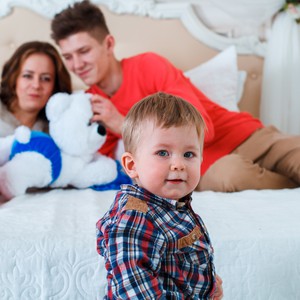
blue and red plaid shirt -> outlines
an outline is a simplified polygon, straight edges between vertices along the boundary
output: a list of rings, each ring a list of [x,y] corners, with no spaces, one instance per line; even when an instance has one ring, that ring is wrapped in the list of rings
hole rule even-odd
[[[178,201],[159,197],[135,185],[123,185],[117,194],[115,200],[110,209],[97,223],[97,252],[104,257],[108,283],[107,292],[104,299],[192,299],[210,299],[215,291],[215,274],[213,262],[213,251],[208,233],[202,220],[191,208],[191,199],[190,195]]]

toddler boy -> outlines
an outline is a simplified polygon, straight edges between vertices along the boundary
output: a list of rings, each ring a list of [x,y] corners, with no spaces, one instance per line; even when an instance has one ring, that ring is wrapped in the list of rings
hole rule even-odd
[[[222,280],[215,273],[213,262],[213,250],[208,233],[202,220],[191,208],[191,195],[199,181],[205,128],[205,124],[199,112],[189,103],[178,97],[160,92],[149,96],[134,105],[126,117],[123,128],[123,136],[125,152],[122,157],[122,164],[126,172],[134,181],[136,185],[123,185],[117,194],[111,209],[97,222],[97,251],[105,258],[106,264],[108,285],[106,299],[222,299]]]

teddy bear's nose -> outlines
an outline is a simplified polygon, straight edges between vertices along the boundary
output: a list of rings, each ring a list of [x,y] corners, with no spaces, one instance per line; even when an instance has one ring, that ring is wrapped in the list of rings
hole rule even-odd
[[[97,132],[101,135],[103,136],[106,135],[106,129],[103,124],[98,124],[98,127]]]

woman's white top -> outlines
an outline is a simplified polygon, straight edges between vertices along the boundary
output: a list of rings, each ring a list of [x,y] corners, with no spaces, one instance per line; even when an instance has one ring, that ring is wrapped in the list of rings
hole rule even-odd
[[[0,104],[0,137],[4,137],[9,135],[14,134],[15,129],[19,126],[22,125],[15,117],[7,108],[1,101]],[[43,131],[47,131],[47,123],[41,120],[38,120],[34,125],[31,130]]]

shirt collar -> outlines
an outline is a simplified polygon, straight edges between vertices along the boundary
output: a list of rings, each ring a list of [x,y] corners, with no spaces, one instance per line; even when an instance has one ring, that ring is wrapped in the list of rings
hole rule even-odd
[[[121,191],[139,199],[148,202],[153,203],[160,206],[165,206],[175,210],[179,209],[186,205],[190,203],[192,199],[191,194],[192,196],[192,192],[179,200],[169,199],[171,198],[165,198],[158,196],[139,186],[135,184],[136,185],[127,184],[129,185],[122,185],[121,187]]]

